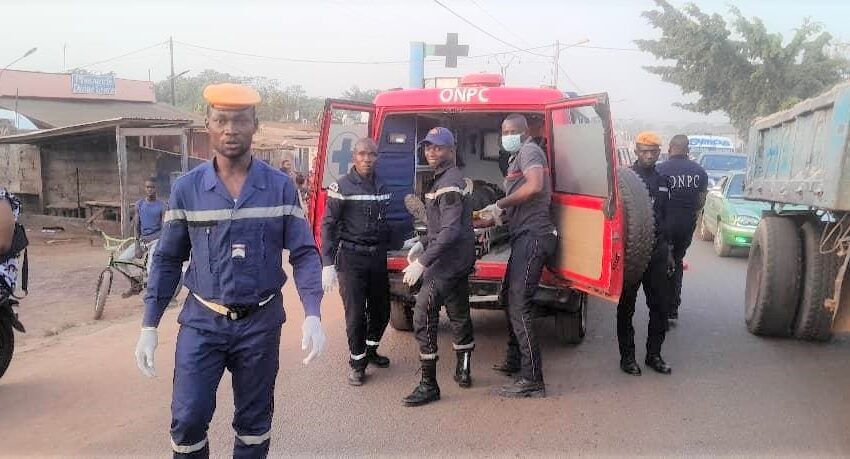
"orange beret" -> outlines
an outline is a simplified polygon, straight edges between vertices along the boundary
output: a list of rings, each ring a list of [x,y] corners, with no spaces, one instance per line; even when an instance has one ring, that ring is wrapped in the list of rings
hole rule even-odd
[[[661,146],[661,141],[660,137],[657,133],[649,131],[645,131],[638,134],[635,141],[636,144],[648,145],[657,146]]]
[[[203,92],[203,97],[211,107],[224,110],[240,110],[255,106],[260,103],[261,99],[260,94],[254,89],[246,85],[227,83],[215,84],[206,86]]]

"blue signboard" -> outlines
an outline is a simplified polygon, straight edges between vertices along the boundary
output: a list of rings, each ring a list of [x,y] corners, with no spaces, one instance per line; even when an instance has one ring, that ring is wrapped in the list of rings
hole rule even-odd
[[[90,75],[72,74],[72,92],[77,94],[115,95],[115,78],[110,75]]]

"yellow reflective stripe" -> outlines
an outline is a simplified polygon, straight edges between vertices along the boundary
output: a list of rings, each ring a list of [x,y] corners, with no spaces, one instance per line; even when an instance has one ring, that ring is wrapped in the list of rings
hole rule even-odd
[[[205,438],[203,440],[197,443],[190,445],[177,445],[172,438],[171,445],[174,452],[182,454],[188,454],[199,451],[205,447],[209,439]]]
[[[270,438],[270,431],[268,431],[261,435],[237,435],[236,437],[240,440],[246,445],[251,446],[259,445],[269,440]]]
[[[278,217],[291,216],[304,219],[305,215],[303,210],[300,206],[294,205],[284,205],[272,207],[254,207],[235,209],[195,210],[174,209],[166,211],[164,221],[183,220],[191,222],[201,222],[244,219],[257,218],[274,218]]]

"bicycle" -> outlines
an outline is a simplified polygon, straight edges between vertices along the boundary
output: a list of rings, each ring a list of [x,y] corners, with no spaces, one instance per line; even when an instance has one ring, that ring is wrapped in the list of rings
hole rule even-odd
[[[142,259],[142,263],[139,263],[134,260],[120,260],[116,258],[116,254],[120,254],[135,242],[135,238],[120,239],[111,237],[104,232],[100,231],[101,236],[104,240],[104,248],[109,254],[109,260],[107,266],[100,274],[96,286],[94,312],[93,317],[95,321],[101,318],[104,311],[106,300],[111,290],[114,275],[113,271],[117,271],[126,277],[130,281],[131,285],[140,285],[143,290],[146,286],[147,280],[147,254]],[[141,274],[132,274],[133,270]]]

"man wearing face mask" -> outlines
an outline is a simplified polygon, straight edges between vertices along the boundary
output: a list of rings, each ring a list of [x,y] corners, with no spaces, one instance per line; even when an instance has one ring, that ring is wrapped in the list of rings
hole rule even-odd
[[[440,400],[440,390],[436,380],[437,336],[440,307],[445,304],[453,335],[453,345],[458,360],[454,379],[461,388],[471,387],[471,355],[474,348],[474,342],[469,302],[469,280],[475,261],[475,238],[472,222],[471,192],[455,162],[455,143],[453,134],[447,128],[437,127],[430,130],[422,142],[427,162],[434,170],[434,178],[426,193],[427,233],[423,243],[417,243],[410,250],[408,256],[409,266],[404,269],[404,283],[412,287],[422,279],[422,286],[416,298],[413,321],[415,338],[419,346],[422,375],[421,383],[402,402],[407,406],[417,406]]]
[[[500,395],[507,397],[545,397],[540,348],[532,323],[532,299],[537,289],[545,262],[554,254],[557,242],[557,234],[550,215],[551,193],[551,181],[546,155],[528,134],[528,123],[524,115],[511,114],[502,122],[502,147],[511,153],[505,183],[506,197],[484,208],[479,215],[499,226],[505,218],[508,222],[511,241],[511,253],[502,289],[503,301],[507,302],[506,308],[509,336],[507,352],[504,362],[495,366],[495,370],[510,375],[519,374],[514,383],[501,388]]]
[[[620,367],[623,372],[636,376],[642,375],[635,358],[634,329],[632,323],[638,289],[643,285],[647,305],[649,309],[649,320],[646,347],[645,364],[660,374],[671,374],[671,369],[661,357],[661,347],[665,338],[669,300],[669,278],[675,267],[675,261],[669,249],[667,229],[669,225],[667,215],[669,195],[667,184],[667,177],[658,173],[655,166],[660,154],[660,139],[657,134],[650,132],[642,132],[636,138],[635,152],[638,158],[632,168],[643,180],[653,204],[655,224],[655,245],[648,265],[640,281],[630,285],[624,285],[617,309],[617,331],[620,355]]]
[[[350,353],[348,383],[353,386],[363,385],[367,365],[371,364],[380,368],[388,368],[391,360],[377,353],[379,343],[389,320],[389,285],[387,271],[387,244],[390,237],[385,215],[392,195],[375,174],[375,166],[378,159],[377,146],[371,138],[361,138],[354,145],[352,159],[354,164],[350,172],[328,187],[326,208],[322,224],[323,289],[326,293],[332,290],[338,279],[345,312],[346,328]]]

